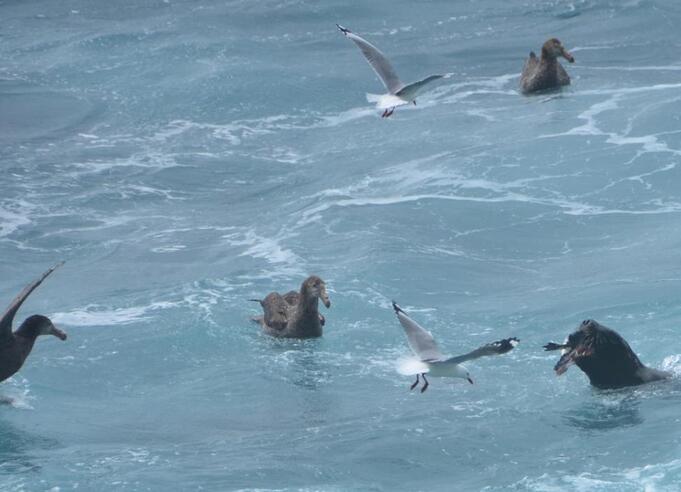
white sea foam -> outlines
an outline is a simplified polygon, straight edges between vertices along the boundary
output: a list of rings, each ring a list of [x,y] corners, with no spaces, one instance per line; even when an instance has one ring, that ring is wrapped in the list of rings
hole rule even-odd
[[[160,196],[168,200],[184,200],[184,198],[176,195],[175,191],[167,189],[162,189],[146,185],[141,185],[129,184],[119,191],[123,197],[132,197],[140,195],[155,195]]]
[[[646,464],[636,467],[617,469],[602,467],[597,473],[583,472],[578,474],[553,472],[535,477],[525,477],[511,487],[541,492],[548,492],[570,490],[585,492],[596,490],[605,491],[613,491],[628,490],[633,487],[644,492],[652,492],[672,490],[679,490],[675,485],[681,469],[681,460],[676,459],[665,463]]]
[[[308,223],[325,211],[335,207],[386,206],[428,200],[437,200],[485,203],[501,203],[510,202],[525,203],[558,208],[568,215],[636,214],[668,213],[680,210],[675,206],[667,206],[650,210],[628,210],[606,209],[601,207],[559,198],[553,199],[533,197],[522,193],[508,192],[501,195],[488,197],[445,194],[431,194],[395,195],[349,198],[326,202],[303,212],[304,223]]]
[[[442,255],[447,256],[462,257],[466,256],[466,253],[460,250],[451,248],[435,247],[428,246],[424,246],[418,249],[422,252],[429,255]]]
[[[30,393],[30,386],[27,379],[26,379],[19,374],[16,374],[3,383],[2,388],[2,393],[0,393],[0,404],[9,405],[17,409],[32,410],[33,408],[30,402],[34,399],[33,398]]]
[[[263,160],[277,162],[285,164],[297,164],[305,160],[306,157],[291,147],[278,146],[271,148],[264,149],[256,153],[251,155]]]
[[[602,135],[605,133],[597,127],[596,116],[597,116],[604,112],[614,110],[618,108],[619,93],[611,98],[593,105],[588,109],[577,116],[586,122],[582,125],[571,129],[566,132],[557,134],[542,135],[538,138],[546,138],[558,136],[573,135]]]
[[[164,128],[158,131],[152,136],[152,140],[163,142],[171,140],[179,136],[193,132],[206,132],[216,139],[225,141],[232,146],[240,146],[245,139],[270,134],[277,130],[297,128],[296,118],[291,115],[274,115],[256,119],[236,120],[231,122],[219,124],[196,122],[188,120],[173,120]]]
[[[671,148],[668,144],[659,139],[661,135],[654,134],[636,135],[631,135],[633,123],[637,116],[636,114],[630,117],[624,127],[620,132],[604,129],[599,125],[598,116],[606,112],[617,110],[623,104],[627,95],[650,90],[663,90],[681,87],[679,84],[661,84],[644,87],[618,89],[614,91],[599,91],[593,92],[585,91],[580,94],[589,94],[593,93],[600,94],[609,93],[610,97],[603,101],[597,102],[578,115],[579,119],[584,120],[583,124],[572,128],[566,131],[553,134],[544,134],[537,138],[552,138],[575,135],[598,136],[606,137],[604,142],[619,146],[635,146],[639,147],[635,155],[623,164],[630,165],[644,154],[653,153],[667,153],[681,157],[681,150]],[[650,110],[649,105],[644,110]]]
[[[67,312],[60,312],[52,314],[50,317],[55,323],[70,326],[103,326],[124,325],[150,320],[149,314],[154,311],[171,308],[177,305],[176,303],[159,301],[145,306],[139,306],[124,308],[109,308],[98,305],[90,305]]]
[[[59,236],[70,233],[88,231],[96,231],[123,226],[138,221],[139,217],[125,215],[121,214],[122,215],[111,215],[99,217],[89,217],[88,219],[97,223],[94,225],[75,227],[67,227],[61,228],[51,231],[45,233],[45,236]],[[144,219],[151,219],[155,218],[160,219],[165,219],[165,216],[160,216],[150,217],[148,216]],[[112,243],[117,239],[111,239]]]
[[[183,299],[183,303],[190,307],[191,309],[200,311],[204,319],[212,322],[212,310],[219,302],[224,301],[224,292],[213,289],[208,289],[204,288],[199,292],[186,295]]]
[[[461,174],[447,164],[453,157],[452,153],[442,152],[418,159],[390,166],[377,171],[374,175],[364,176],[349,185],[322,190],[310,197],[315,203],[302,212],[302,220],[296,225],[301,226],[320,220],[327,211],[335,208],[377,206],[388,206],[425,200],[464,201],[482,203],[523,203],[557,209],[567,215],[583,216],[610,215],[643,215],[676,213],[681,211],[681,203],[656,199],[642,203],[639,207],[630,209],[606,207],[553,193],[548,194],[539,187],[540,195],[533,193],[533,185],[546,181],[575,176],[579,174],[548,174],[530,178],[522,178],[504,182],[477,177],[469,177]],[[594,115],[617,106],[610,100],[582,114],[587,121],[588,133],[600,133],[595,124]],[[641,152],[668,149],[651,139],[639,139],[638,143],[644,146]],[[642,173],[622,180],[642,180],[645,176],[674,169],[676,165],[671,163],[648,173]],[[613,182],[602,189],[617,183]],[[414,190],[422,191],[415,194]]]
[[[164,142],[171,141],[177,137],[198,132],[208,135],[212,138],[225,141],[231,146],[240,146],[246,141],[284,131],[297,130],[306,130],[336,127],[363,118],[376,116],[376,109],[364,106],[347,109],[338,113],[316,114],[309,113],[272,115],[260,118],[244,119],[221,123],[207,123],[188,120],[173,120],[151,137],[151,141]],[[484,94],[517,95],[516,90],[503,90],[510,80],[517,78],[518,74],[504,74],[499,76],[484,78],[476,78],[451,84],[444,84],[424,94],[419,98],[420,104],[415,107],[411,106],[407,109],[417,111],[434,105],[454,103],[472,96]],[[290,158],[284,156],[281,162],[289,162]],[[469,89],[461,92],[458,90],[465,87]],[[279,160],[275,152],[273,160]],[[447,74],[449,79],[452,74]]]
[[[261,236],[251,229],[242,233],[233,233],[222,236],[230,246],[243,247],[243,250],[237,255],[242,256],[247,256],[258,259],[263,259],[272,265],[276,265],[276,275],[300,274],[304,272],[301,266],[305,263],[302,258],[295,254],[291,249],[284,247],[281,243],[289,237],[281,234],[271,237]]]
[[[668,371],[672,373],[676,376],[681,376],[681,354],[676,354],[665,357],[662,362],[662,370]]]
[[[114,169],[132,167],[150,169],[166,169],[176,167],[182,167],[175,159],[174,155],[168,153],[153,151],[145,152],[136,153],[131,156],[127,157],[108,160],[99,160],[69,163],[63,166],[74,176],[94,174],[99,174],[110,171]]]
[[[5,201],[0,204],[0,238],[9,236],[22,227],[31,223],[30,214],[35,211],[35,206],[23,200],[11,201],[13,202]]]
[[[630,72],[641,71],[681,71],[681,66],[677,65],[662,65],[640,66],[620,66],[616,65],[610,66],[597,66],[589,65],[591,66],[581,67],[581,69],[594,70],[607,70],[626,71]]]
[[[170,253],[180,251],[186,249],[186,245],[180,244],[174,244],[172,245],[162,246],[153,248],[152,247],[150,251],[156,253]]]
[[[655,84],[647,86],[629,87],[624,87],[584,90],[576,92],[576,96],[589,95],[615,95],[620,96],[625,95],[672,90],[681,88],[681,83],[675,83],[673,84],[665,83],[663,84]]]

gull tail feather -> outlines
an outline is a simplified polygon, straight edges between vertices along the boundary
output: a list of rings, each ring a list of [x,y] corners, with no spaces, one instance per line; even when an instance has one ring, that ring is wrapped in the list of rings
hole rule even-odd
[[[386,109],[392,108],[403,105],[408,104],[408,102],[395,95],[391,94],[384,94],[380,95],[367,93],[366,96],[368,102],[376,104],[376,108],[381,110]]]
[[[402,375],[409,376],[419,374],[428,373],[430,370],[429,365],[425,363],[418,359],[413,357],[407,357],[409,358],[404,358],[397,361],[396,368],[397,372]]]

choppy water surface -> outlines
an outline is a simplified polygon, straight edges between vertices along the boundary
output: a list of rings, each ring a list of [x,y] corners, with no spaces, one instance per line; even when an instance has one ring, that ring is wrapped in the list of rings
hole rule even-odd
[[[45,312],[70,334],[68,342],[41,338],[23,372],[1,385],[0,394],[16,401],[0,408],[0,487],[4,490],[163,490],[301,489],[310,490],[678,490],[681,479],[681,381],[611,392],[593,391],[576,367],[558,380],[550,371],[557,356],[540,351],[544,342],[561,339],[587,317],[621,331],[646,363],[680,372],[681,210],[681,42],[677,36],[681,9],[674,1],[555,1],[398,2],[228,1],[86,2],[0,1],[0,218],[1,298],[6,304],[26,283],[61,258],[68,262],[32,296],[19,316]],[[425,395],[412,393],[392,364],[409,350],[388,303],[395,298],[434,333],[445,350],[456,353],[504,336],[518,336],[523,343],[509,355],[469,363],[476,385],[434,379]],[[312,271],[327,280],[333,304],[323,339],[302,342],[267,340],[248,319],[258,311],[249,298],[296,287]],[[386,51],[405,81],[440,70],[454,75],[388,120],[382,120],[363,95],[382,88],[354,46],[336,31],[335,21],[347,25]],[[558,36],[578,61],[569,67],[574,84],[562,93],[522,98],[516,89],[524,57],[550,36]]]

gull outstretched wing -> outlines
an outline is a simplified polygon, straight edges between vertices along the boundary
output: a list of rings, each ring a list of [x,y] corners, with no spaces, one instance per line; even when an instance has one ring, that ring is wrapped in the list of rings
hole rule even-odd
[[[381,51],[370,43],[359,36],[353,33],[349,30],[337,24],[338,29],[348,38],[356,44],[368,62],[382,81],[390,94],[395,94],[405,87],[399,79],[394,69],[389,61]]]
[[[435,361],[442,360],[443,356],[433,338],[431,333],[426,330],[414,321],[394,302],[392,304],[399,321],[403,328],[407,337],[409,345],[416,356],[422,361],[426,361],[430,362]]]
[[[513,349],[519,342],[518,338],[513,337],[486,344],[473,351],[463,355],[453,357],[445,361],[458,364],[471,360],[486,356],[499,355],[506,353]]]

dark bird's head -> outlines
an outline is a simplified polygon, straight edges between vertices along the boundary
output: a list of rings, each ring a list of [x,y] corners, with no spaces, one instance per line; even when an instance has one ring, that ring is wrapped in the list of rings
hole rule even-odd
[[[331,303],[327,294],[325,282],[319,277],[313,274],[304,281],[301,287],[301,293],[306,297],[310,298],[321,299],[326,308],[330,308]]]
[[[562,56],[570,63],[573,63],[575,60],[572,54],[571,54],[565,49],[560,41],[556,38],[551,38],[545,42],[542,48],[542,57],[547,58],[555,59]]]
[[[34,339],[42,335],[52,335],[62,340],[66,340],[67,334],[55,327],[51,320],[45,316],[41,315],[32,315],[26,319],[17,330],[16,334],[23,337]]]

